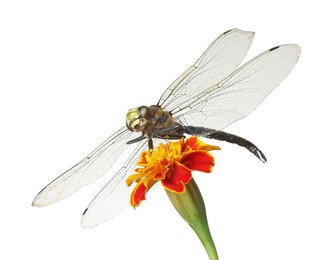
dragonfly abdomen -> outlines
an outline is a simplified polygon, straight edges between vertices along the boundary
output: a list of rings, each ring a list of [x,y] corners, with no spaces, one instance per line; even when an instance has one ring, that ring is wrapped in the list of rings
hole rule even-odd
[[[203,127],[189,126],[181,126],[179,130],[184,134],[196,135],[199,136],[217,140],[224,141],[231,143],[236,144],[245,148],[255,155],[255,156],[263,162],[266,162],[267,160],[265,156],[253,143],[249,141],[244,138],[222,131],[217,130]]]

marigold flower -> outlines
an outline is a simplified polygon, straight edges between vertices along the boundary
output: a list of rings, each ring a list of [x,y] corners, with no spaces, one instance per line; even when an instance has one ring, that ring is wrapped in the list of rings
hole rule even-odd
[[[198,139],[195,135],[186,140],[182,139],[176,142],[158,145],[155,150],[146,151],[142,153],[137,164],[139,168],[135,169],[135,173],[129,176],[126,181],[128,186],[136,182],[136,187],[133,189],[130,202],[133,207],[138,206],[142,200],[145,200],[145,196],[148,191],[156,182],[161,181],[163,187],[164,187],[169,199],[179,214],[190,226],[195,232],[201,241],[208,255],[210,260],[218,260],[217,252],[209,229],[204,201],[197,185],[192,177],[191,171],[195,170],[210,173],[214,164],[214,157],[208,152],[211,150],[219,150],[219,147],[206,144]]]
[[[192,175],[191,171],[199,171],[207,173],[211,172],[214,165],[214,158],[208,151],[221,149],[219,147],[206,144],[198,139],[195,135],[186,139],[186,142],[183,138],[179,141],[158,145],[155,150],[146,151],[141,154],[137,165],[142,167],[134,169],[136,173],[129,176],[126,181],[128,186],[132,185],[133,181],[138,183],[132,192],[130,203],[133,207],[140,205],[141,201],[145,200],[145,196],[148,191],[156,182],[161,181],[162,185],[166,190],[177,193],[183,193],[185,190],[185,186],[192,179]]]

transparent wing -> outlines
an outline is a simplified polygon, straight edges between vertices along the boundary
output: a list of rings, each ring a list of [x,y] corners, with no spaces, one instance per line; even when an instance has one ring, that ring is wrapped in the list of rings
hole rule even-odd
[[[111,218],[118,214],[128,206],[130,205],[130,195],[133,187],[128,187],[125,180],[128,175],[134,172],[135,165],[138,161],[140,155],[143,150],[147,149],[147,140],[143,140],[139,142],[136,148],[126,162],[122,167],[104,187],[96,196],[84,212],[82,217],[81,224],[83,227],[88,228],[94,227],[105,222]]]
[[[107,172],[109,168],[113,165],[117,158],[122,153],[128,148],[127,141],[133,139],[141,134],[138,133],[131,132],[125,127],[123,127],[107,139],[85,158],[61,175],[49,184],[42,190],[38,194],[35,198],[32,204],[39,207],[45,206],[56,202],[65,198],[83,186],[85,186],[93,182]]]
[[[254,58],[242,66],[223,80],[200,94],[185,102],[170,112],[184,125],[202,126],[215,129],[220,130],[237,120],[242,118],[249,114],[289,73],[296,64],[299,58],[301,51],[300,47],[296,45],[291,44],[287,45],[283,45],[272,48]]]
[[[186,71],[177,79],[171,85],[162,95],[158,103],[162,108],[171,111],[186,101],[196,96],[210,87],[216,84],[226,77],[231,73],[236,70],[244,58],[252,42],[254,36],[253,32],[242,31],[238,29],[234,29],[226,32],[219,36],[208,48],[197,61],[197,62]]]

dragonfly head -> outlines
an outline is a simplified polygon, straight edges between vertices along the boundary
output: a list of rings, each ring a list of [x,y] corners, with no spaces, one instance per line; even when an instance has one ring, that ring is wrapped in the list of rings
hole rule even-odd
[[[146,127],[152,115],[152,112],[150,108],[146,106],[140,106],[139,108],[135,108],[131,109],[127,112],[126,119],[126,124],[127,128],[131,131],[138,132],[143,131]]]

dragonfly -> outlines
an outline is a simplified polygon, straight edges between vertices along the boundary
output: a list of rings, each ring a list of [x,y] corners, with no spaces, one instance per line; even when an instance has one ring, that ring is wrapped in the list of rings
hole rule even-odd
[[[248,51],[254,37],[254,32],[232,29],[221,34],[207,49],[198,60],[174,81],[164,92],[156,104],[151,106],[142,106],[128,110],[126,117],[126,126],[121,128],[108,138],[87,156],[68,170],[51,182],[39,192],[33,201],[32,206],[42,207],[64,199],[82,187],[90,184],[105,174],[112,166],[120,155],[132,144],[136,144],[134,150],[119,171],[115,173],[109,181],[95,197],[85,210],[81,220],[81,225],[87,228],[94,227],[107,221],[118,214],[129,205],[131,189],[126,185],[125,180],[133,171],[142,151],[153,148],[158,143],[181,138],[187,135],[195,135],[236,144],[247,149],[259,159],[265,163],[266,157],[254,144],[244,138],[222,131],[226,127],[237,120],[245,117],[257,107],[261,102],[290,72],[296,64],[301,53],[300,47],[295,44],[280,45],[269,49],[244,64],[240,65]]]

